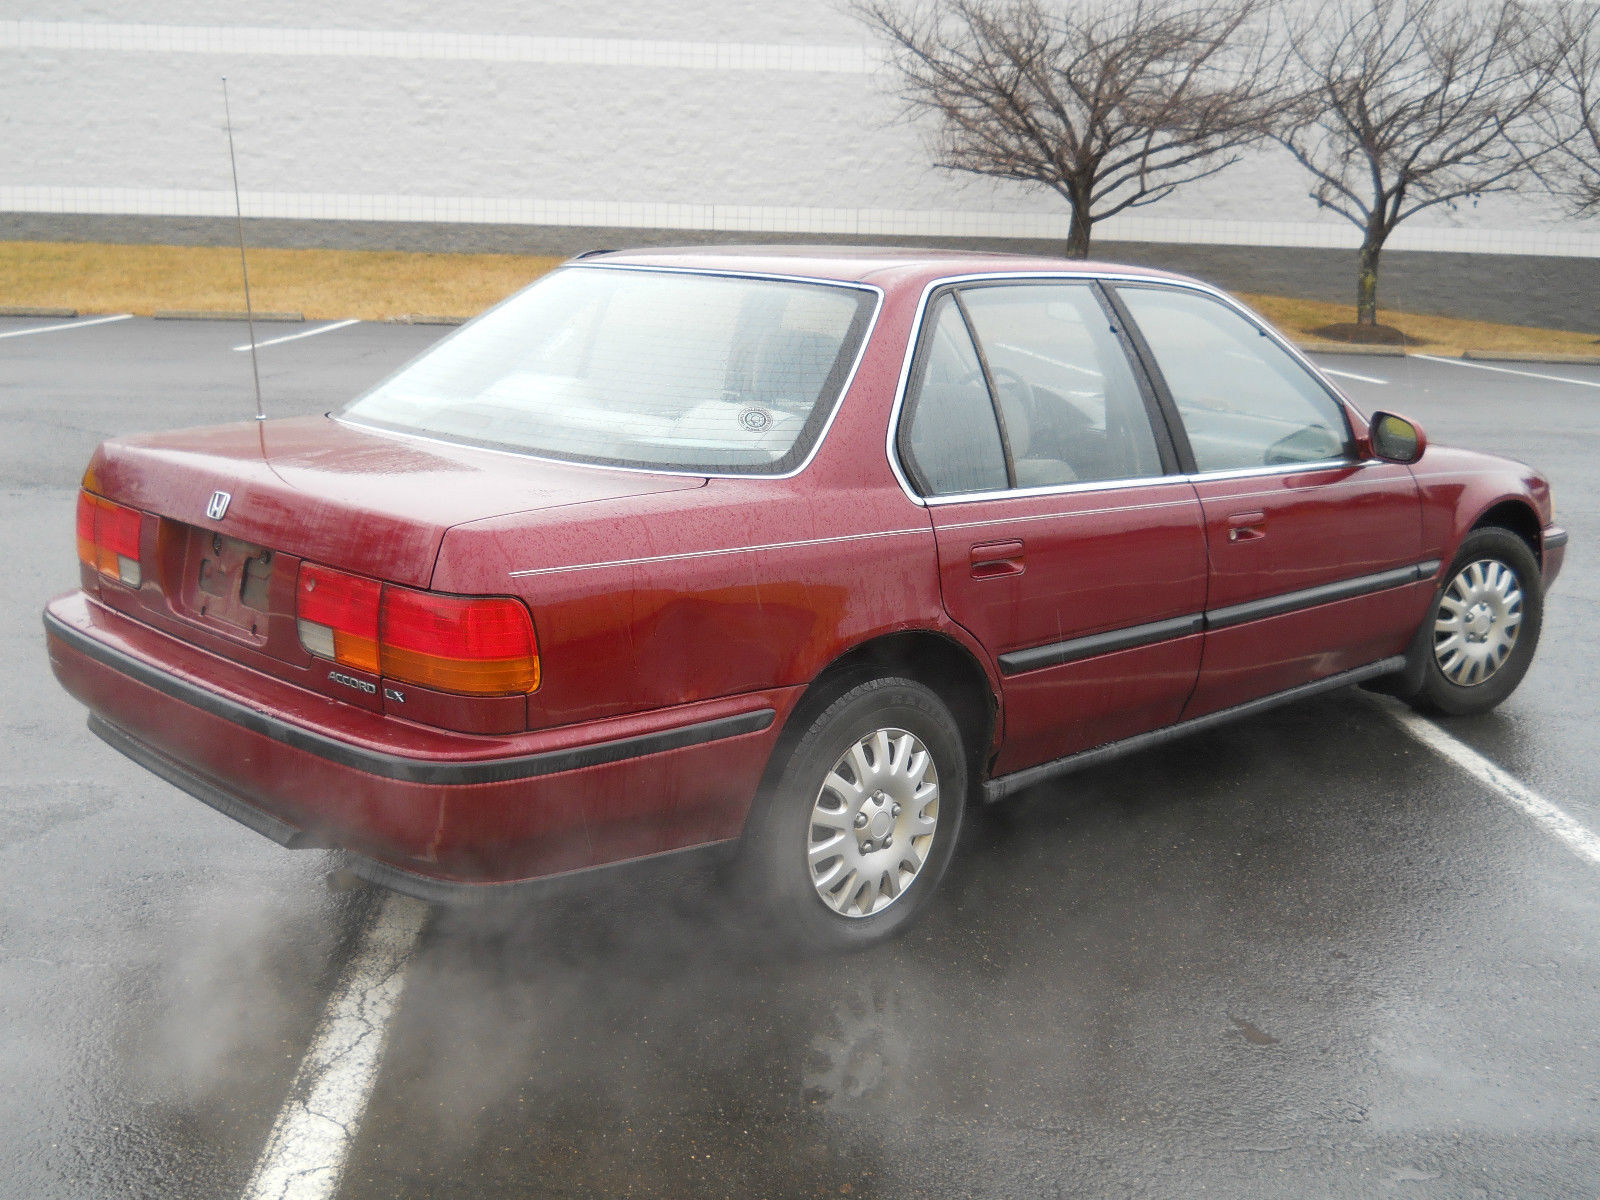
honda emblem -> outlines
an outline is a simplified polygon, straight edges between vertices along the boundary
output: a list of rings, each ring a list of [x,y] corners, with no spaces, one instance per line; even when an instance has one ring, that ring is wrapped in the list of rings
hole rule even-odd
[[[230,493],[218,490],[212,493],[206,509],[206,514],[210,519],[220,521],[226,514],[231,498]]]

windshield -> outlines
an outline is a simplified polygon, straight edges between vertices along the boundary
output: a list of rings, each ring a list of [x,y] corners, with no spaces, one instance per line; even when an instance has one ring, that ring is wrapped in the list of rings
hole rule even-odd
[[[362,423],[562,459],[693,472],[780,474],[802,462],[825,426],[853,363],[875,305],[875,293],[857,287],[670,272],[576,267],[557,270],[478,319],[348,406],[342,416]]]

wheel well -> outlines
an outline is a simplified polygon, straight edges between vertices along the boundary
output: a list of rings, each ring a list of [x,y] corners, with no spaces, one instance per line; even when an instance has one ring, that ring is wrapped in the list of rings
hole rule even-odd
[[[763,791],[775,782],[793,746],[804,734],[817,714],[854,685],[872,678],[901,675],[932,689],[948,706],[960,730],[968,756],[970,779],[973,788],[983,779],[994,730],[996,702],[986,674],[970,653],[950,638],[927,631],[910,631],[881,636],[851,649],[826,667],[811,683],[789,717],[771,755],[762,783]]]
[[[1532,509],[1525,504],[1514,500],[1501,502],[1485,512],[1474,524],[1473,529],[1492,527],[1504,528],[1522,538],[1528,545],[1536,561],[1542,566],[1542,530],[1537,516]]]

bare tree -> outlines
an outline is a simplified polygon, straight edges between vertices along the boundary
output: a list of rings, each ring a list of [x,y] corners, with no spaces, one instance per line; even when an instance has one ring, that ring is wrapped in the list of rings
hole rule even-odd
[[[1303,97],[1276,137],[1315,179],[1311,198],[1354,223],[1362,231],[1357,294],[1357,323],[1376,327],[1380,254],[1397,225],[1423,210],[1515,188],[1528,170],[1531,156],[1520,129],[1548,92],[1553,71],[1538,24],[1517,0],[1328,0],[1309,5],[1287,30],[1287,70]]]
[[[1051,188],[1066,200],[1072,212],[1066,253],[1086,257],[1094,223],[1125,210],[1163,200],[1181,186],[1216,173],[1237,160],[1243,148],[1263,139],[1275,113],[1276,83],[1249,57],[1265,44],[1256,29],[1271,0],[1078,0],[1052,5],[1033,0],[856,0],[851,11],[887,40],[900,96],[911,112],[931,112],[941,119],[933,156],[939,167]]]
[[[1600,3],[1590,0],[1557,3],[1550,12],[1546,26],[1547,50],[1555,62],[1555,78],[1546,103],[1535,113],[1540,145],[1548,157],[1540,166],[1541,177],[1565,203],[1570,216],[1586,216],[1600,213]]]

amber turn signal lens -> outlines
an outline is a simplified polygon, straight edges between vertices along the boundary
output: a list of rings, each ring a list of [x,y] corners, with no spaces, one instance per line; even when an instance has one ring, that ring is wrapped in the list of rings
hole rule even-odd
[[[76,519],[76,539],[78,556],[81,562],[93,568],[99,568],[95,540],[96,510],[100,500],[86,491],[80,491],[77,502]]]
[[[508,597],[458,597],[391,587],[385,589],[381,638],[383,673],[386,677],[444,691],[473,694],[529,693],[539,688],[539,663],[530,615],[521,601]]]
[[[540,682],[539,662],[531,618],[523,602],[511,597],[465,597],[433,593],[389,584],[310,563],[301,564],[297,589],[297,624],[302,645],[311,654],[401,682],[467,695],[500,695],[535,692]]]
[[[382,583],[309,563],[302,563],[297,582],[297,624],[302,645],[312,654],[331,659],[343,665],[376,673],[380,664],[378,645],[379,614]]]

